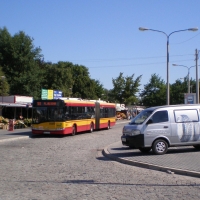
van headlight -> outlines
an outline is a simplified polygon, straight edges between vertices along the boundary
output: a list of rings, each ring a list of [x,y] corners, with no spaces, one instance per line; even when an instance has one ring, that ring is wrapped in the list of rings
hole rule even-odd
[[[134,130],[129,134],[132,136],[139,135],[141,133],[140,130]]]
[[[130,130],[128,131],[123,131],[123,135],[129,136],[133,136],[141,134],[140,130]]]

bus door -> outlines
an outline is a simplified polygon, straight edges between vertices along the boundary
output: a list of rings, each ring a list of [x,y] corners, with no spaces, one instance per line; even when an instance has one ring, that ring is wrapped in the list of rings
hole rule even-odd
[[[100,129],[100,103],[99,102],[95,102],[95,129]]]

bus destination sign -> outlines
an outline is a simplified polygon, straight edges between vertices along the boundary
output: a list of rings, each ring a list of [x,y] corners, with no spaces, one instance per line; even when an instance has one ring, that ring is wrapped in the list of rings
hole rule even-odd
[[[48,101],[50,102],[44,101],[38,101],[37,103],[36,101],[36,106],[57,106],[57,102],[55,101]]]

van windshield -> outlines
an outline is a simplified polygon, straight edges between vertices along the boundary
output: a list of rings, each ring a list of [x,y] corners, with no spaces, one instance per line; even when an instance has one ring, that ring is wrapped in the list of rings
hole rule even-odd
[[[141,124],[152,114],[153,110],[144,110],[138,114],[135,118],[133,118],[129,124]]]

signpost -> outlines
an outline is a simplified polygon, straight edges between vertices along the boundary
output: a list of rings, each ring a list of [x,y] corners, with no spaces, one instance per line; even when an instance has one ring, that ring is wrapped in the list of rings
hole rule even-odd
[[[54,99],[57,99],[62,98],[62,91],[54,90]]]
[[[54,90],[42,89],[41,99],[44,100],[54,99],[58,99],[62,97],[62,91],[56,90]]]
[[[42,92],[41,99],[46,100],[48,99],[48,90],[46,89],[42,89]]]
[[[188,93],[184,94],[184,103],[187,104],[196,104],[196,93]]]

